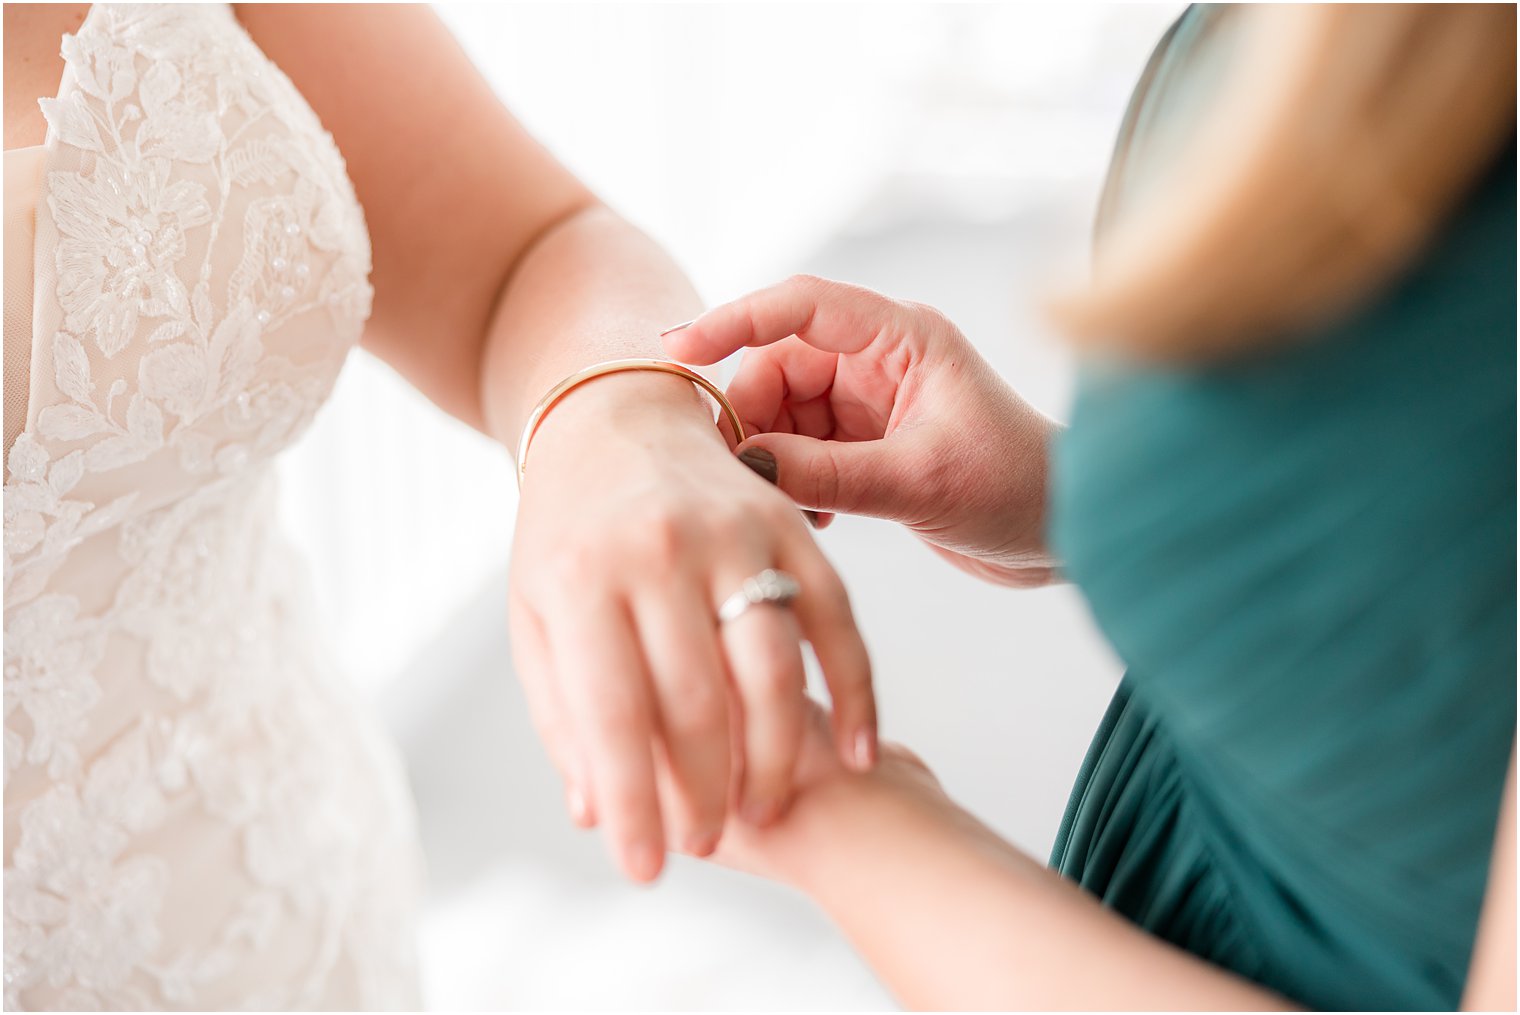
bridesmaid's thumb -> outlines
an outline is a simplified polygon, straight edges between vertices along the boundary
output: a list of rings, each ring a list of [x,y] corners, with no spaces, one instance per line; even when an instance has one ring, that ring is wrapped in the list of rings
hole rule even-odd
[[[827,441],[792,434],[764,433],[749,439],[737,449],[740,457],[755,471],[777,485],[801,507],[821,513],[856,513],[891,516],[891,485],[882,441],[856,443]],[[816,524],[820,528],[828,522],[820,518]]]
[[[773,485],[778,485],[778,466],[775,457],[770,451],[758,446],[750,446],[738,452],[737,458],[754,472]],[[831,524],[835,515],[803,508],[802,513],[809,524],[816,530],[820,530]]]

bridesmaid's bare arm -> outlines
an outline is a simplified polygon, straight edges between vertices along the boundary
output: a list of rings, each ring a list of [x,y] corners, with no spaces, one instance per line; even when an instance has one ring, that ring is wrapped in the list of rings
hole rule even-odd
[[[1463,1003],[1464,1010],[1516,1010],[1517,1001],[1516,858],[1516,761],[1513,753],[1497,828],[1488,884]]]

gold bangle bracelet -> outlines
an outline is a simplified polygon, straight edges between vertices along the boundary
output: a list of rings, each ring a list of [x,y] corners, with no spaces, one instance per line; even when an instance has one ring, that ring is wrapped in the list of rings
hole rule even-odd
[[[572,390],[593,379],[615,373],[641,371],[666,373],[687,379],[711,396],[729,422],[738,441],[742,442],[746,437],[743,425],[738,415],[722,391],[710,380],[694,370],[675,362],[651,358],[629,358],[606,361],[583,368],[560,381],[541,398],[528,417],[518,445],[517,456],[518,483],[520,488],[525,477],[528,451],[533,437],[550,410]]]

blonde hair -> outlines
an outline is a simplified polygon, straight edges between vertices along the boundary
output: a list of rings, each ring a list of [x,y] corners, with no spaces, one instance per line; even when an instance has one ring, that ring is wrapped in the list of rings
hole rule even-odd
[[[1513,5],[1276,5],[1238,10],[1245,49],[1219,95],[1188,142],[1177,167],[1142,206],[1126,214],[1099,244],[1091,287],[1053,302],[1054,317],[1080,344],[1108,343],[1130,354],[1168,361],[1224,357],[1254,348],[1269,336],[1288,334],[1343,312],[1410,261],[1515,129],[1516,13]]]

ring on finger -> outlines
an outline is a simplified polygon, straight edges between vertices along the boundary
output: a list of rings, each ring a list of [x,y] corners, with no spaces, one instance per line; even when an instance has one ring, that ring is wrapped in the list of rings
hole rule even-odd
[[[726,599],[718,609],[718,619],[720,623],[728,623],[738,618],[752,607],[760,605],[789,606],[800,594],[802,588],[794,576],[778,569],[768,568],[744,580],[740,588]]]

